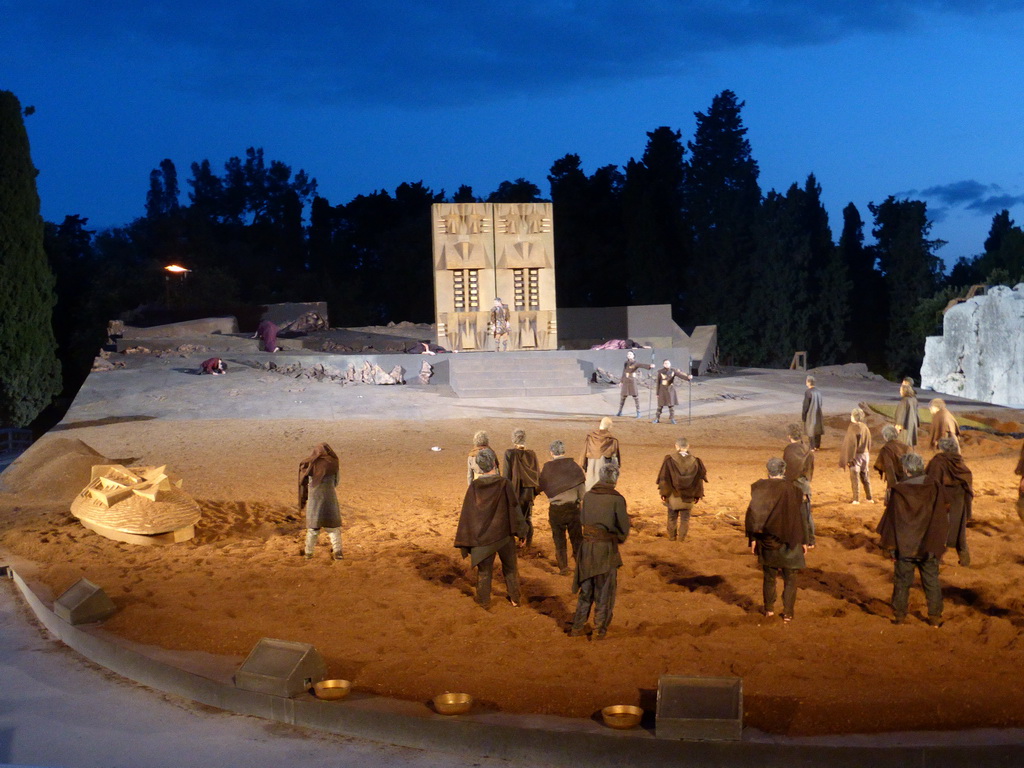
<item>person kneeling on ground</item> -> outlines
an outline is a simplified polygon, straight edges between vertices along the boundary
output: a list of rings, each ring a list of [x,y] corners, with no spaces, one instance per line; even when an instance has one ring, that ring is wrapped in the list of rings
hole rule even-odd
[[[341,518],[336,489],[340,469],[339,458],[327,443],[321,443],[315,447],[311,455],[300,463],[298,484],[300,509],[305,508],[307,529],[303,554],[308,559],[312,558],[321,527],[326,529],[332,548],[333,559],[342,560]]]
[[[205,374],[218,375],[226,373],[226,365],[222,359],[218,357],[213,357],[202,362],[200,366],[200,374]]]
[[[895,624],[901,624],[906,620],[910,587],[913,581],[915,569],[920,572],[922,586],[926,596],[929,622],[934,628],[942,625],[943,600],[939,579],[939,563],[946,546],[949,525],[947,496],[944,488],[938,481],[925,475],[923,458],[916,453],[908,453],[901,459],[908,478],[894,485],[883,515],[877,527],[881,546],[888,551],[894,562],[894,583],[892,601]]]
[[[617,587],[617,572],[622,563],[618,546],[627,539],[630,529],[630,519],[627,513],[625,498],[614,488],[620,473],[616,464],[606,464],[600,468],[599,482],[583,496],[581,515],[583,539],[577,560],[573,588],[579,595],[570,635],[574,637],[583,636],[592,605],[594,609],[594,640],[604,639],[612,617]]]
[[[803,503],[803,493],[795,483],[785,478],[786,464],[782,459],[772,458],[767,463],[768,479],[757,480],[751,487],[751,499],[745,517],[745,530],[752,553],[756,554],[763,571],[763,608],[765,617],[773,616],[777,590],[777,579],[781,572],[783,580],[783,622],[789,622],[793,619],[796,596],[796,573],[805,566],[805,553],[814,540],[809,517]]]
[[[495,554],[500,558],[509,601],[517,608],[521,601],[519,585],[515,538],[524,539],[527,534],[527,526],[511,483],[505,478],[498,474],[493,452],[485,451],[477,455],[476,462],[481,473],[467,488],[453,546],[461,550],[463,557],[471,557],[471,566],[477,568],[476,602],[485,608],[489,608]]]

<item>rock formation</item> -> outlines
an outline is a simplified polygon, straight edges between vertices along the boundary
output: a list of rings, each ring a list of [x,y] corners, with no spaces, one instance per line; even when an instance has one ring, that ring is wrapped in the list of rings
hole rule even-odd
[[[1019,407],[1024,405],[1024,282],[1013,288],[998,286],[989,288],[986,295],[976,296],[947,309],[943,318],[943,336],[927,337],[921,373],[922,387],[943,393],[1001,405]]]

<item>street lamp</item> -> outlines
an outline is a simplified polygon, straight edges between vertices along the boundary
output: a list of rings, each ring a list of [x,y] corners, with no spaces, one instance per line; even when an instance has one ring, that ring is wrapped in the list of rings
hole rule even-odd
[[[178,292],[180,294],[181,287],[191,270],[176,264],[171,264],[164,267],[165,273],[166,304],[169,308],[171,304],[172,292],[171,283],[172,275],[178,275],[180,282]]]

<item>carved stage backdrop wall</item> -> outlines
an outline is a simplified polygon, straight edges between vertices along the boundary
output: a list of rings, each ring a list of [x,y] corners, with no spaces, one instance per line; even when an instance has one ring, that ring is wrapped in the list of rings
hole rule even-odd
[[[432,206],[435,313],[438,345],[460,351],[496,349],[493,336],[489,331],[490,315],[496,296],[510,309],[510,342],[513,349],[558,349],[556,310],[552,205],[548,203],[440,203]]]

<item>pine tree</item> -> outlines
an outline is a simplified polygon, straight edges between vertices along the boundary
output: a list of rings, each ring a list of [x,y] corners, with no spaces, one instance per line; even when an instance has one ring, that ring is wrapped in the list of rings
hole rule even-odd
[[[19,101],[12,92],[0,90],[0,361],[0,425],[28,426],[60,390],[60,371],[52,325],[52,314],[55,303],[54,280],[44,249],[44,227],[35,180],[37,173],[31,161],[29,142]]]
[[[753,328],[746,322],[744,302],[738,299],[749,295],[754,286],[752,272],[756,244],[753,232],[760,204],[759,169],[753,157],[740,112],[743,105],[732,91],[726,90],[715,97],[707,114],[696,113],[697,125],[693,141],[688,144],[690,154],[684,182],[683,201],[692,241],[685,322],[718,324],[720,342],[728,357],[743,359],[754,352]]]
[[[879,265],[884,276],[889,303],[889,331],[886,343],[886,358],[890,373],[897,376],[918,374],[923,356],[924,338],[914,329],[913,316],[920,300],[932,297],[938,288],[942,264],[933,251],[945,243],[927,239],[931,226],[924,201],[898,200],[891,196],[879,205],[870,204],[869,208],[875,217],[875,225],[872,231],[878,242]]]
[[[647,133],[648,141],[640,161],[631,159],[626,167],[623,195],[623,213],[625,221],[625,262],[629,271],[629,301],[633,304],[679,304],[686,264],[686,252],[682,194],[685,169],[683,157],[685,149],[681,141],[681,132],[663,126]]]

